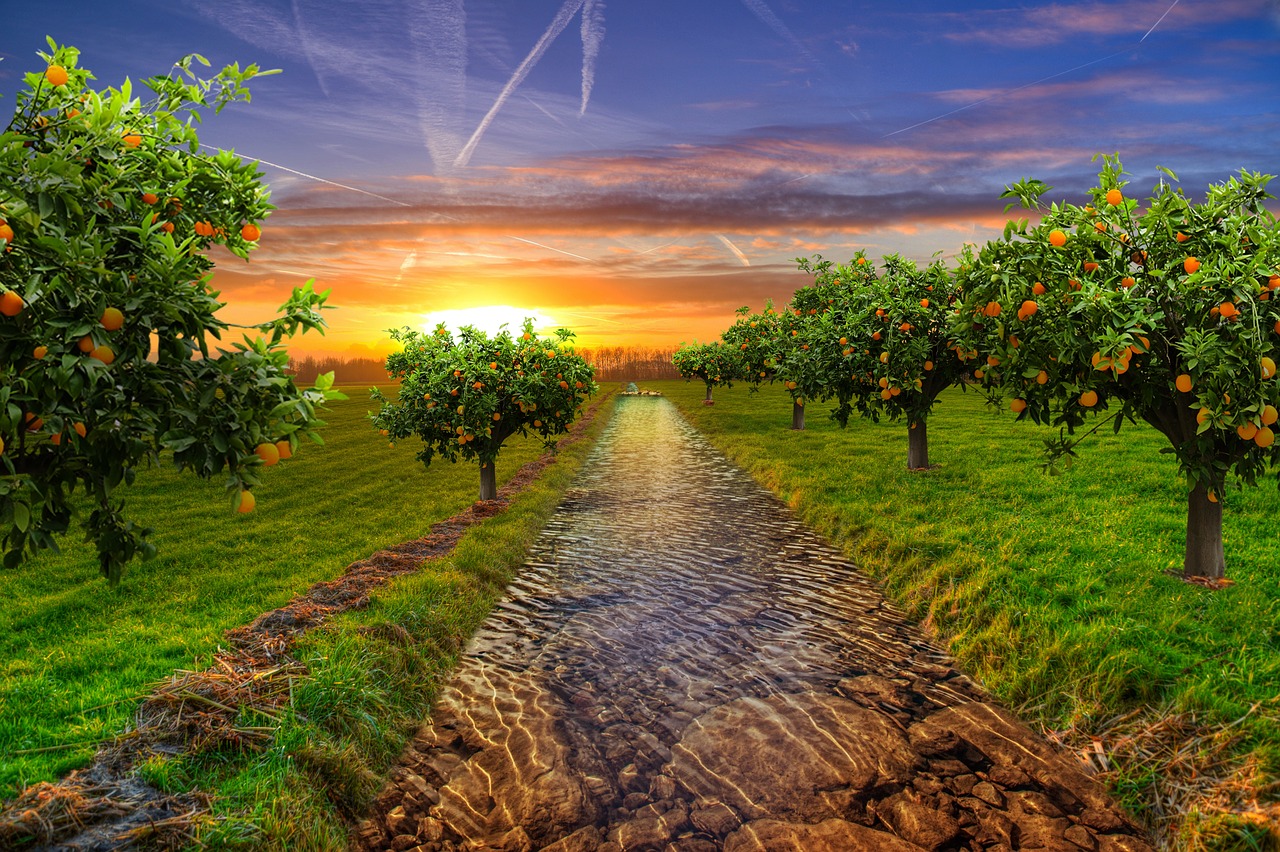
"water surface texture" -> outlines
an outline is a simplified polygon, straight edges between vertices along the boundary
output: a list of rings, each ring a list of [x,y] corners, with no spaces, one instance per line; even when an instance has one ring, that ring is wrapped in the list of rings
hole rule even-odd
[[[1070,756],[1060,755],[996,705],[836,550],[802,526],[788,508],[710,446],[664,398],[626,397],[505,598],[473,639],[457,671],[357,836],[362,848],[442,850],[729,850],[1148,849],[1139,832]]]

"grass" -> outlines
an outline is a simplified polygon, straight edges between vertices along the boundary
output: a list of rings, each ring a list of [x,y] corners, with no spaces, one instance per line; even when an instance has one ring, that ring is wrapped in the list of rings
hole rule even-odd
[[[348,564],[384,547],[426,535],[432,523],[453,515],[475,500],[479,474],[474,465],[438,463],[424,469],[409,441],[393,449],[370,428],[364,414],[372,408],[365,387],[349,387],[347,401],[334,403],[326,415],[325,446],[304,444],[295,459],[267,472],[254,513],[235,515],[219,481],[206,483],[163,466],[141,473],[136,484],[124,492],[129,515],[154,529],[159,555],[151,562],[130,564],[119,586],[111,589],[99,575],[94,554],[73,530],[59,554],[47,554],[4,576],[6,593],[0,603],[0,800],[11,798],[20,788],[88,764],[99,742],[128,727],[140,696],[175,669],[197,669],[218,646],[223,632],[281,605],[316,582],[339,576]],[[509,439],[498,463],[498,485],[543,451],[540,440]],[[482,604],[472,603],[466,611],[470,619]]]
[[[1226,495],[1224,533],[1229,576],[1236,584],[1218,592],[1187,584],[1165,572],[1181,570],[1185,530],[1185,489],[1161,436],[1144,426],[1102,430],[1082,447],[1075,467],[1057,478],[1039,470],[1041,441],[1053,433],[988,408],[979,393],[947,392],[929,422],[930,461],[938,468],[917,473],[906,470],[906,425],[854,420],[843,430],[826,416],[829,407],[811,403],[805,432],[789,431],[791,404],[781,389],[716,389],[714,406],[703,406],[701,383],[654,382],[716,446],[778,494],[882,583],[889,594],[942,639],[962,666],[1002,700],[1052,730],[1101,731],[1118,715],[1144,707],[1191,715],[1204,727],[1239,722],[1233,757],[1256,764],[1256,781],[1276,794],[1280,772],[1280,537],[1275,533],[1280,501],[1274,482]],[[1170,827],[1184,847],[1250,848],[1258,833],[1254,822],[1217,815],[1202,818],[1214,839],[1185,824]],[[1150,765],[1133,762],[1108,776],[1126,804],[1151,820],[1161,780]]]

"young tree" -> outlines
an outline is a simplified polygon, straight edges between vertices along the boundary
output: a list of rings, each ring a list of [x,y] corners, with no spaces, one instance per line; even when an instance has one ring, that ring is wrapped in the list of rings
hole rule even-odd
[[[844,426],[854,410],[876,422],[883,415],[894,421],[905,419],[908,426],[908,469],[928,469],[927,419],[941,391],[959,382],[964,366],[950,354],[949,312],[954,296],[953,278],[939,261],[921,270],[914,262],[893,254],[884,258],[880,272],[859,252],[847,265],[833,266],[829,261],[796,259],[803,271],[815,273],[815,287],[798,290],[792,302],[793,316],[810,318],[796,330],[804,368],[796,371],[800,389],[812,397],[837,400],[833,416]]]
[[[371,395],[382,404],[372,424],[393,442],[417,435],[424,444],[417,457],[427,466],[437,454],[452,463],[460,459],[480,462],[480,500],[497,499],[495,463],[504,440],[517,433],[526,436],[531,429],[553,447],[556,436],[566,432],[587,398],[598,390],[591,366],[568,345],[574,333],[560,328],[553,338],[538,338],[529,319],[525,320],[522,334],[516,339],[506,328],[492,337],[472,327],[462,327],[456,341],[442,325],[431,334],[405,329],[389,332],[404,348],[387,357],[386,371],[401,382],[396,403],[375,389]]]
[[[1106,156],[1090,204],[1044,204],[1040,198],[1051,188],[1033,179],[1013,185],[1003,195],[1042,215],[1039,226],[1010,221],[1003,238],[984,247],[963,272],[965,296],[954,330],[961,345],[986,355],[988,367],[982,379],[996,392],[1014,397],[1011,407],[1022,418],[1062,426],[1059,438],[1049,443],[1050,461],[1073,456],[1074,430],[1104,411],[1114,428],[1139,417],[1167,438],[1188,484],[1185,577],[1221,578],[1225,573],[1221,501],[1228,478],[1252,484],[1280,459],[1274,432],[1280,395],[1275,376],[1280,350],[1280,236],[1275,217],[1266,208],[1268,176],[1247,172],[1209,188],[1203,203],[1190,202],[1167,169],[1144,208],[1126,195],[1120,160]]]
[[[762,384],[782,379],[793,402],[791,429],[804,430],[804,412],[803,399],[797,395],[795,382],[785,378],[785,354],[791,348],[786,341],[792,324],[790,315],[776,311],[770,302],[766,302],[765,311],[751,315],[749,307],[744,306],[736,311],[739,317],[722,335],[722,339],[731,351],[737,350],[743,379],[749,383],[751,392],[756,393]]]
[[[75,49],[51,42],[42,71],[27,74],[13,116],[0,136],[0,526],[5,567],[16,566],[66,532],[76,509],[71,495],[80,487],[92,506],[84,525],[98,552],[101,572],[114,584],[134,555],[152,556],[146,530],[124,516],[118,485],[133,482],[136,467],[169,449],[177,466],[207,479],[226,472],[233,505],[242,512],[252,509],[260,469],[292,454],[299,435],[315,436],[316,408],[333,395],[321,381],[315,390],[300,391],[285,373],[288,357],[280,342],[300,329],[324,329],[319,312],[326,298],[307,285],[294,291],[276,319],[250,328],[254,336],[214,354],[209,347],[230,325],[214,316],[222,304],[209,286],[212,263],[204,253],[215,242],[244,258],[262,235],[258,223],[272,208],[255,166],[226,151],[202,154],[194,125],[203,109],[249,99],[245,82],[262,71],[226,67],[212,79],[200,79],[190,70],[198,55],[178,62],[172,75],[146,81],[154,96],[145,103],[133,97],[131,84],[95,91]]]
[[[711,343],[697,344],[682,344],[672,357],[672,362],[682,378],[688,381],[695,379],[703,381],[706,387],[705,405],[714,405],[712,394],[714,387],[719,386],[731,387],[733,381],[742,379],[742,365],[736,351],[718,340]]]

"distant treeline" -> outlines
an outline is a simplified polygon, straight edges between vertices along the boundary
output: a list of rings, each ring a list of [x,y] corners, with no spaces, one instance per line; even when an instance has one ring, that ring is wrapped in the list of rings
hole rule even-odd
[[[600,381],[636,381],[680,378],[671,361],[674,350],[669,348],[653,348],[618,346],[577,350],[581,355],[596,367],[596,378]],[[337,382],[346,384],[357,383],[377,384],[388,382],[384,358],[346,358],[335,356],[314,357],[308,356],[291,362],[290,369],[299,385],[311,384],[318,375],[333,371]]]

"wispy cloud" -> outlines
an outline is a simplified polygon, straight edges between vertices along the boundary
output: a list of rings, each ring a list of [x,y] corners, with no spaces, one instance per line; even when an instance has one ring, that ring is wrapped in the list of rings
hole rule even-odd
[[[582,10],[580,34],[583,48],[583,55],[581,81],[582,96],[579,114],[585,114],[594,84],[596,65],[605,33],[604,20],[604,0],[585,0]]]
[[[794,34],[773,11],[764,0],[742,0],[745,6],[764,23],[778,35],[789,43],[792,47],[810,62],[815,61],[812,53],[798,40]]]

